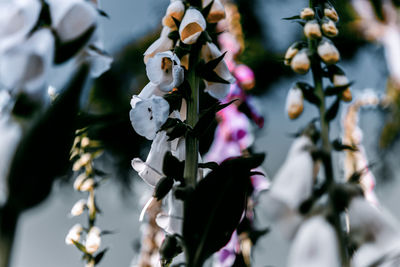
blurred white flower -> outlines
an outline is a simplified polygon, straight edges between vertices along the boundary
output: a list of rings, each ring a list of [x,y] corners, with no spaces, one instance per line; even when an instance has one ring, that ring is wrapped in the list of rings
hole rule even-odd
[[[186,44],[194,44],[197,40],[201,34],[206,28],[206,21],[200,11],[194,8],[189,8],[186,12],[180,25],[179,30],[180,37],[183,43]]]
[[[278,224],[278,225],[287,238],[291,239],[302,219],[297,210],[302,203],[311,196],[313,184],[313,173],[314,163],[310,151],[313,146],[313,144],[309,137],[303,136],[299,136],[293,143],[290,149],[287,157],[285,161],[278,171],[273,180],[272,185],[269,191],[266,195],[268,199],[268,208],[266,210],[270,219]]]
[[[48,0],[50,7],[52,22],[54,28],[56,32],[59,37],[61,42],[67,42],[72,41],[80,37],[93,27],[96,27],[98,14],[94,6],[90,3],[86,1],[82,0]]]
[[[169,105],[167,101],[161,97],[152,95],[149,99],[141,99],[134,95],[131,101],[132,108],[130,112],[130,119],[133,127],[138,134],[141,135],[150,140],[154,139],[156,137],[156,133],[160,128],[164,124],[168,118],[169,114]]]
[[[209,93],[213,97],[220,100],[225,98],[228,94],[230,89],[230,85],[235,82],[235,79],[230,72],[224,60],[221,60],[218,64],[214,70],[217,75],[226,81],[230,84],[211,82],[209,81],[205,81],[206,85],[205,91]],[[221,51],[218,48],[214,43],[207,43],[202,47],[201,54],[201,58],[208,62],[222,55]]]
[[[296,53],[292,59],[290,64],[293,71],[300,74],[304,74],[308,72],[310,68],[311,64],[311,62],[307,54],[307,49],[302,49],[297,53]]]
[[[391,215],[382,209],[372,206],[366,199],[359,197],[352,199],[349,206],[348,212],[350,227],[350,237],[359,247],[354,256],[352,262],[354,267],[372,266],[389,267],[399,266],[400,248],[400,238],[399,225]]]
[[[87,235],[85,245],[86,251],[90,254],[92,254],[96,252],[99,248],[101,244],[101,239],[100,234],[101,236],[101,231],[98,227],[94,226],[89,231]]]
[[[70,229],[65,239],[65,243],[68,245],[72,245],[73,243],[73,241],[78,242],[80,241],[81,236],[83,229],[83,228],[80,224],[76,224]]]
[[[176,199],[172,192],[170,192],[168,196],[168,212],[167,214],[163,213],[159,213],[156,218],[156,222],[158,226],[164,230],[167,233],[171,235],[176,234],[182,235],[183,213],[184,206],[183,205],[183,201]]]
[[[184,15],[185,11],[185,6],[183,2],[179,0],[175,1],[171,1],[168,7],[165,15],[162,20],[162,22],[163,26],[167,26],[167,27],[175,29],[176,25],[173,19],[173,18],[177,20],[177,21],[181,21]]]
[[[321,58],[326,64],[334,64],[338,62],[340,58],[340,55],[338,50],[333,43],[330,42],[329,39],[323,39],[319,44],[317,50],[318,54]]]
[[[54,37],[49,29],[42,29],[37,31],[25,41],[18,44],[4,51],[0,57],[0,81],[8,88],[24,89],[27,93],[37,93],[39,89],[43,88],[49,71],[51,67],[54,54]]]
[[[151,58],[149,58],[146,64],[146,72],[150,82],[159,86],[160,90],[167,92],[178,86],[183,82],[184,78],[184,69],[181,67],[179,58],[175,54],[170,51],[156,53],[155,56]]]
[[[86,207],[86,201],[85,199],[81,199],[75,203],[70,212],[72,216],[77,216],[81,215]]]
[[[79,189],[79,191],[85,192],[91,190],[93,190],[95,185],[95,182],[93,178],[89,178],[85,179]]]
[[[296,86],[293,86],[288,92],[288,94],[286,100],[286,110],[288,115],[290,119],[294,119],[300,116],[303,111],[304,103],[302,90]]]
[[[288,267],[339,267],[340,265],[338,248],[338,244],[335,231],[331,225],[321,216],[316,216],[305,221],[300,227],[290,249],[288,260]]]
[[[173,47],[173,40],[168,37],[168,36],[171,31],[172,30],[168,27],[163,27],[159,38],[150,45],[147,49],[144,54],[144,62],[147,63],[148,59],[154,57],[155,54],[171,50]]]
[[[36,0],[16,0],[12,1],[5,1],[0,4],[0,50],[8,48],[14,45],[26,37],[28,33],[32,30],[36,23],[40,15],[41,7],[40,1]]]

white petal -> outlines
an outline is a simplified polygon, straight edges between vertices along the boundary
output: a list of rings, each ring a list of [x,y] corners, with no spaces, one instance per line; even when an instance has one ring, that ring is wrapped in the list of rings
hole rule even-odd
[[[216,23],[221,20],[225,18],[225,10],[224,6],[221,2],[220,0],[214,0],[214,2],[211,9],[209,14],[207,17],[207,22],[212,23]],[[211,0],[203,0],[203,8],[207,6],[207,5],[211,3]]]
[[[156,222],[159,227],[163,229],[169,234],[182,234],[183,214],[183,202],[179,200],[175,199],[175,198],[171,192],[168,197],[168,209],[169,207],[168,215],[166,214],[161,213],[157,215]]]
[[[154,84],[151,82],[149,82],[142,90],[139,94],[138,97],[141,99],[147,99],[154,95],[157,96],[162,96],[166,93],[160,90],[158,85]]]
[[[144,62],[147,64],[149,58],[153,57],[156,54],[160,52],[170,51],[173,47],[173,40],[168,37],[168,35],[171,31],[172,30],[168,27],[164,27],[159,38],[153,43],[148,47],[144,54]]]
[[[82,0],[49,0],[51,14],[52,16],[52,22],[54,27],[62,42],[71,41],[80,37],[92,27],[96,26],[97,20],[97,12],[94,7],[94,6],[87,2]]]
[[[130,112],[130,117],[133,127],[138,134],[143,136],[150,140],[154,139],[156,133],[165,122],[167,120],[169,113],[169,106],[168,102],[161,97],[157,96],[153,96],[149,99],[145,99],[141,101],[135,103],[135,105]]]
[[[151,197],[146,203],[140,214],[139,220],[141,223],[144,219],[145,214],[152,203],[152,202],[156,200],[154,197]]]
[[[151,167],[140,159],[138,158],[134,158],[131,163],[134,170],[138,172],[138,174],[144,181],[150,185],[150,186],[155,187],[157,183],[163,176],[161,173]]]
[[[170,3],[167,9],[166,14],[163,19],[162,22],[163,26],[166,26],[172,28],[176,28],[176,26],[174,20],[173,21],[172,17],[176,19],[177,21],[181,21],[185,12],[185,6],[182,1],[174,1]]]
[[[183,43],[188,44],[194,44],[203,31],[206,29],[206,21],[201,13],[201,12],[196,9],[192,8],[189,8],[186,12],[180,26],[179,31],[180,36]]]
[[[319,216],[306,220],[300,228],[294,240],[289,254],[288,263],[288,267],[340,267],[339,260],[338,244],[335,231],[331,225],[326,220],[320,216]]]

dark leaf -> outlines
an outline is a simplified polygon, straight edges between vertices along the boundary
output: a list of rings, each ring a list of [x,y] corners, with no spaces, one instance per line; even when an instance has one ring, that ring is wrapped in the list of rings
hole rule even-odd
[[[200,168],[205,168],[213,170],[217,168],[218,168],[219,164],[215,162],[209,162],[205,163],[199,163],[198,166]]]
[[[180,59],[182,59],[182,57],[189,53],[190,53],[190,48],[185,47],[181,44],[176,46],[175,45],[174,52],[178,57]]]
[[[345,150],[356,151],[358,150],[356,146],[352,145],[349,145],[343,144],[341,140],[339,139],[337,139],[332,142],[332,147],[337,151],[341,151]]]
[[[182,182],[183,181],[184,165],[184,161],[180,161],[175,157],[173,156],[171,152],[167,152],[164,157],[163,164],[163,173],[167,176],[173,178],[174,180]]]
[[[174,17],[172,15],[172,18],[175,24],[177,29],[179,29],[181,22]]]
[[[335,86],[330,86],[325,89],[325,94],[326,96],[339,95],[354,83],[352,82],[351,82],[347,84],[346,85],[334,87]]]
[[[97,10],[100,15],[108,19],[110,18],[108,14],[103,10],[98,8]]]
[[[162,260],[164,260],[168,262],[171,262],[178,254],[182,253],[182,247],[181,247],[177,238],[175,235],[167,235],[161,245],[159,252]]]
[[[180,40],[179,39],[180,37],[179,32],[180,31],[177,30],[173,31],[168,34],[168,38],[174,41]]]
[[[104,231],[101,231],[101,236],[115,234],[115,231],[106,230],[102,230]]]
[[[205,71],[205,72],[214,70],[218,65],[224,58],[224,57],[227,52],[224,52],[223,54],[218,57],[207,62],[207,63],[202,66],[202,70],[200,71]]]
[[[214,0],[213,0],[201,11],[203,12],[201,12],[204,18],[207,18],[211,10],[213,3],[214,5]]]
[[[301,89],[303,93],[304,98],[309,102],[314,104],[318,106],[321,104],[321,100],[319,98],[314,92],[314,88],[306,83],[302,82],[299,82],[295,85],[297,85],[297,87]]]
[[[331,81],[332,81],[334,75],[345,75],[345,73],[341,68],[336,65],[331,65],[327,66],[325,70],[326,70],[327,74]]]
[[[260,230],[254,230],[250,231],[249,236],[250,240],[251,240],[253,245],[255,245],[259,239],[261,237],[269,233],[270,232],[270,228],[268,226],[267,228]]]
[[[305,22],[301,20],[296,20],[298,21],[294,21],[299,24],[303,27],[305,26],[306,22]]]
[[[183,187],[179,186],[174,189],[174,195],[177,199],[185,201],[193,192],[195,190],[191,187],[187,187],[189,186]]]
[[[74,40],[62,43],[56,33],[56,48],[54,62],[56,64],[60,64],[68,60],[74,56],[77,53],[85,46],[92,36],[92,35],[96,28],[96,26],[92,26],[84,33],[78,38]]]
[[[340,105],[340,97],[337,97],[335,101],[327,111],[325,115],[325,118],[328,122],[334,119],[336,116],[338,112]]]
[[[285,20],[298,20],[302,18],[298,15],[296,15],[294,16],[283,18],[281,19]]]
[[[174,182],[173,178],[171,177],[163,177],[157,182],[153,195],[154,199],[155,198],[159,201],[163,199],[171,190],[173,186]]]
[[[168,118],[166,122],[164,124],[160,129],[159,131],[166,131],[168,138],[169,136],[168,141],[169,141],[185,136],[186,132],[188,131],[188,127],[185,123],[178,119],[172,118]]]
[[[223,247],[230,239],[233,232],[239,223],[246,206],[248,194],[251,189],[250,171],[261,164],[265,156],[261,154],[245,157],[234,158],[223,162],[216,169],[211,171],[205,178],[198,183],[193,193],[185,202],[183,234],[188,256],[188,262],[189,266],[201,266],[208,257]]]
[[[100,252],[96,255],[94,259],[95,261],[95,265],[99,263],[100,263],[100,262],[103,258],[105,254],[108,250],[108,248],[106,248]]]
[[[73,244],[81,251],[85,253],[87,253],[86,250],[85,246],[78,242],[74,240],[72,240]]]

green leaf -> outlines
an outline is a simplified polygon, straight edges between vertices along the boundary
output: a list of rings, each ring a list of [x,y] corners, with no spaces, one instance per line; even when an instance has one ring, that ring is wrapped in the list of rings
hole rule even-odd
[[[87,253],[86,249],[84,245],[74,240],[72,240],[73,244],[82,252],[86,254]]]
[[[181,22],[174,17],[172,15],[172,18],[174,22],[177,29],[181,28],[180,27]]]
[[[95,265],[97,265],[103,258],[105,254],[108,250],[108,248],[106,248],[100,252],[94,257]]]
[[[328,122],[334,119],[336,116],[338,112],[340,105],[340,97],[337,97],[335,101],[327,111],[325,115],[325,118]]]
[[[180,40],[179,39],[180,37],[179,32],[180,31],[177,30],[173,31],[168,34],[168,38],[174,41]]]
[[[283,18],[281,19],[283,20],[297,20],[302,18],[298,15],[296,15],[294,16]]]
[[[209,72],[204,72],[200,74],[200,77],[206,80],[206,81],[225,84],[229,84],[231,83],[227,81],[220,77],[216,72],[212,71],[207,71]]]
[[[163,98],[169,103],[170,109],[170,113],[171,113],[176,110],[180,111],[182,103],[183,95],[179,90],[174,91],[171,93],[165,94]]]
[[[326,88],[324,93],[325,93],[326,96],[340,95],[340,94],[353,84],[353,82],[351,82],[347,84],[342,86],[330,86]]]
[[[98,13],[102,16],[108,19],[111,18],[109,16],[104,10],[97,8]]]
[[[206,72],[214,70],[218,65],[224,58],[224,57],[227,52],[224,52],[223,54],[216,58],[211,60],[203,65],[201,70],[199,71],[202,72]]]
[[[314,93],[314,88],[308,84],[303,82],[299,82],[296,84],[298,88],[302,90],[304,98],[309,102],[316,105],[316,106],[320,106],[321,102],[321,101],[318,96]]]
[[[160,247],[159,252],[162,260],[164,260],[168,262],[171,262],[178,254],[182,253],[182,248],[176,235],[166,235],[166,236],[163,242]]]
[[[92,36],[92,35],[96,28],[96,26],[92,26],[84,33],[81,36],[74,40],[66,42],[63,43],[55,33],[56,41],[56,48],[54,62],[55,64],[59,64],[63,63],[71,58],[77,53],[85,46]]]
[[[354,145],[349,145],[343,144],[341,140],[339,139],[337,139],[332,142],[332,147],[337,151],[349,150],[352,151],[358,151],[358,148]]]

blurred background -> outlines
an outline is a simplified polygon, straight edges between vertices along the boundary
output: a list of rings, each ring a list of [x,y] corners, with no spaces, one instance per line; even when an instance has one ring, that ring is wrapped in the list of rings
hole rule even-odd
[[[92,122],[96,130],[93,136],[100,136],[108,151],[100,160],[108,179],[96,194],[101,213],[97,222],[100,227],[115,232],[103,238],[103,245],[111,248],[99,266],[130,266],[138,252],[141,233],[138,218],[144,199],[152,192],[130,168],[130,160],[136,156],[145,157],[150,143],[135,134],[129,122],[129,102],[132,94],[139,91],[147,83],[142,55],[148,46],[158,35],[161,28],[161,19],[170,0],[143,1],[137,0],[101,0],[101,7],[110,17],[100,20],[105,50],[114,56],[114,62],[110,71],[101,76],[95,83],[93,92],[87,98],[89,102],[81,104],[100,117]],[[269,177],[273,177],[284,160],[292,139],[291,135],[317,116],[317,109],[305,103],[304,115],[292,122],[285,112],[286,93],[294,82],[311,80],[310,74],[302,77],[292,74],[291,70],[283,65],[283,57],[286,50],[293,42],[302,38],[301,28],[298,24],[281,19],[297,14],[309,2],[296,0],[237,0],[242,17],[246,48],[239,59],[255,71],[256,87],[251,92],[256,106],[266,122],[262,131],[254,127],[255,141],[253,152],[267,152],[267,158],[263,165]],[[73,181],[66,176],[56,180],[50,194],[44,202],[24,212],[19,220],[11,263],[11,267],[59,267],[82,266],[79,253],[75,248],[65,245],[64,238],[71,226],[83,219],[69,217],[68,213],[75,202],[84,196],[72,188]],[[396,116],[396,108],[375,108],[362,109],[360,116],[360,126],[364,133],[363,142],[369,161],[374,164],[372,170],[377,180],[376,192],[380,200],[396,217],[400,219],[400,207],[397,203],[400,186],[400,176],[399,163],[400,143],[397,139]],[[341,66],[353,83],[352,88],[355,99],[367,88],[382,96],[386,93],[389,73],[385,56],[385,49],[380,42],[372,42],[362,34],[357,26],[355,10],[351,10],[350,1],[336,1],[338,13],[342,16],[339,25],[340,36],[334,41],[342,55]],[[284,266],[289,244],[283,240],[279,233],[273,230],[262,238],[253,251],[254,267]],[[261,198],[256,213],[257,222],[260,226],[267,226],[262,210],[269,205]],[[332,124],[332,139],[342,135],[341,115]],[[339,167],[342,160],[338,152],[336,159],[337,176],[343,176]]]

